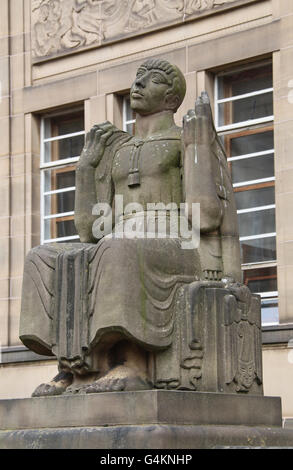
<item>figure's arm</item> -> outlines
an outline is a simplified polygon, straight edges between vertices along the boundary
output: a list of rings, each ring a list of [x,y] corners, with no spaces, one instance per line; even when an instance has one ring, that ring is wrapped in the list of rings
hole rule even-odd
[[[94,126],[86,136],[86,141],[76,169],[76,183],[75,206],[75,225],[81,241],[85,243],[96,242],[92,233],[92,225],[96,217],[92,215],[92,210],[97,201],[95,186],[95,170],[99,163],[104,152],[105,142],[107,135],[99,126]]]
[[[188,205],[189,214],[191,214],[192,203],[200,203],[200,229],[202,233],[207,233],[212,232],[219,228],[222,218],[222,207],[221,202],[217,194],[213,171],[213,159],[212,148],[215,137],[215,133],[209,99],[207,93],[203,93],[197,100],[195,106],[195,110],[190,110],[183,120],[183,149],[184,185],[185,201]]]
[[[95,125],[86,136],[86,142],[76,169],[76,185],[75,208],[75,224],[82,243],[96,243],[97,239],[93,235],[92,230],[93,224],[97,217],[93,213],[93,209],[97,202],[112,202],[108,198],[107,192],[102,184],[97,185],[97,180],[109,179],[111,185],[111,163],[114,156],[117,144],[129,139],[130,135],[118,129],[108,121],[99,125]],[[101,172],[101,178],[96,177]]]

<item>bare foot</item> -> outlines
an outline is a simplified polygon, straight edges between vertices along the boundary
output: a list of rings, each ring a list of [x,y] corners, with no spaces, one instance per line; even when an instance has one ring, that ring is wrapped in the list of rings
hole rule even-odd
[[[138,375],[136,371],[134,371],[128,367],[124,366],[118,366],[111,370],[103,377],[94,382],[90,385],[84,387],[80,389],[79,393],[94,393],[116,391],[145,390],[151,389],[152,385],[147,379]]]
[[[73,375],[69,372],[61,371],[58,375],[53,378],[51,382],[42,384],[38,386],[34,392],[33,391],[32,397],[37,397],[50,396],[61,395],[72,382],[73,380]]]

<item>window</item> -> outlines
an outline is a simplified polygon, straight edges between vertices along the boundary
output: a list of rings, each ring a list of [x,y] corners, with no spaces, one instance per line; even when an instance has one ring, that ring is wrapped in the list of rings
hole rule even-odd
[[[127,95],[123,97],[123,130],[131,135],[134,135],[135,129],[136,113],[131,109],[130,104],[130,99],[129,95]]]
[[[215,81],[215,115],[216,127],[225,147],[234,188],[237,206],[244,282],[253,292],[261,295],[262,301],[262,318],[263,324],[271,324],[278,323],[278,315],[276,259],[276,248],[274,170],[273,87],[271,61],[252,65],[247,68],[238,69],[219,74]]]
[[[278,324],[278,302],[276,256],[275,202],[274,175],[274,132],[272,67],[271,62],[266,62],[220,74],[215,79],[215,121],[218,132],[225,146],[234,187],[238,214],[244,283],[255,293],[260,294],[262,301],[262,324]],[[125,96],[123,103],[123,129],[131,134],[134,134],[135,116],[131,109],[129,97]]]
[[[43,117],[41,121],[41,243],[46,243],[73,240],[79,240],[74,224],[75,175],[75,167],[84,144],[84,115],[83,111],[75,111],[69,113]]]

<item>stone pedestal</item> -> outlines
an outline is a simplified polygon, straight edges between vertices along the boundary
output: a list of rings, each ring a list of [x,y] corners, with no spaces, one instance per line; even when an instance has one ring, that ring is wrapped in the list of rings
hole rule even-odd
[[[49,449],[188,449],[230,447],[293,447],[293,430],[281,428],[281,398],[259,396],[179,391],[150,390],[150,391],[101,393],[97,394],[6,400],[0,401],[0,449],[30,448]]]

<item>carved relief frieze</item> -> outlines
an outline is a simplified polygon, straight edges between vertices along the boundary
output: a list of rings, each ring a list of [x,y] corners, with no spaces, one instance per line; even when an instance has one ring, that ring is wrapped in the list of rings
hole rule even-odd
[[[50,57],[73,51],[80,48],[100,45],[168,25],[186,21],[206,11],[215,10],[230,3],[237,3],[237,0],[31,0],[32,10],[32,50],[34,59]]]
[[[226,295],[224,299],[225,348],[226,360],[226,383],[230,384],[234,383],[237,392],[243,392],[247,393],[255,382],[260,386],[262,382],[261,343],[261,328],[259,310],[260,312],[260,300],[259,296],[252,296],[246,286],[242,286],[231,290],[234,295]]]

